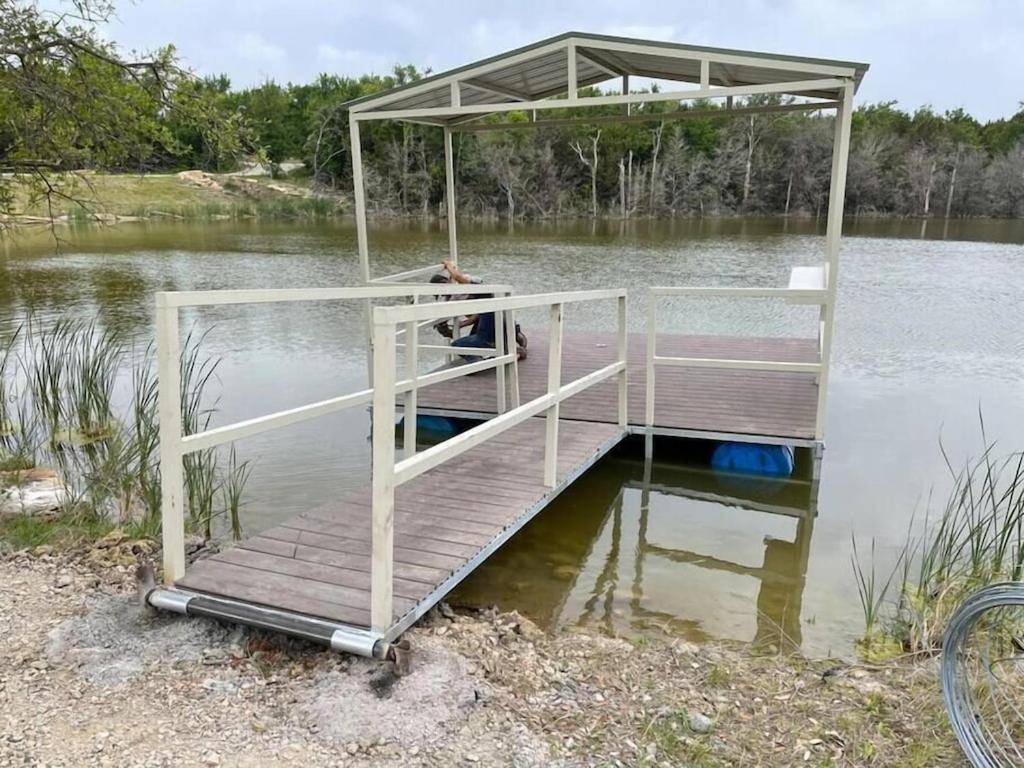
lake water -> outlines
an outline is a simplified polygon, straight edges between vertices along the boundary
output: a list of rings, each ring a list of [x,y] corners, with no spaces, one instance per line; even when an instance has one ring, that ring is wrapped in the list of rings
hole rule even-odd
[[[602,462],[459,587],[458,600],[517,609],[550,627],[583,624],[624,634],[662,632],[738,641],[792,639],[812,654],[849,654],[862,625],[850,563],[851,535],[876,540],[883,561],[902,541],[912,514],[922,515],[931,492],[943,500],[949,485],[939,447],[939,438],[955,461],[980,452],[979,408],[985,413],[987,433],[1010,451],[1024,440],[1024,222],[868,222],[849,222],[842,252],[826,450],[816,495],[800,480],[781,487],[725,488],[702,468],[656,464],[648,473],[628,446]],[[341,224],[236,223],[126,226],[68,232],[57,253],[51,240],[26,236],[0,246],[0,334],[9,333],[25,315],[99,317],[142,349],[153,334],[153,292],[162,290],[353,285],[358,279],[353,226]],[[511,283],[521,292],[622,286],[630,289],[630,326],[641,331],[646,287],[653,284],[785,285],[791,266],[823,261],[823,232],[814,221],[728,219],[708,221],[574,223],[507,228],[466,222],[460,225],[460,262],[489,281]],[[217,423],[225,423],[355,390],[365,383],[362,307],[352,303],[189,309],[182,326],[208,332],[206,349],[221,358]],[[256,462],[242,522],[250,533],[368,480],[368,414],[355,410],[240,442],[239,454]],[[813,335],[816,310],[770,302],[679,301],[661,315],[667,331]],[[371,246],[376,274],[392,273],[441,259],[448,237],[437,223],[403,222],[372,227]],[[612,329],[612,309],[568,310],[568,328]],[[777,513],[812,506],[819,512],[812,522]],[[736,498],[730,505],[707,498],[711,492]]]

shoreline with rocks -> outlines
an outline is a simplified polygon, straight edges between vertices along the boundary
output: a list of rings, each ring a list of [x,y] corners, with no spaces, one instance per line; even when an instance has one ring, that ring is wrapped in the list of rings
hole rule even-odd
[[[153,553],[123,539],[77,552],[13,553],[0,561],[0,765],[210,765],[497,766],[964,765],[944,716],[934,658],[872,666],[788,656],[757,656],[742,648],[657,638],[639,642],[577,632],[546,633],[515,613],[437,609],[408,633],[413,650],[410,674],[398,678],[390,664],[339,654],[302,642],[205,620],[156,613],[138,606],[134,578],[136,563]]]

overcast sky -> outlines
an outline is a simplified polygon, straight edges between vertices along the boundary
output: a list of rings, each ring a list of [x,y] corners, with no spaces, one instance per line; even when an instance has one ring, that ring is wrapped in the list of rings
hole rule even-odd
[[[175,44],[186,64],[201,74],[226,73],[236,87],[267,80],[307,82],[321,72],[351,75],[388,72],[395,63],[408,63],[437,72],[569,30],[589,31],[670,41],[867,62],[872,66],[857,97],[859,102],[893,100],[909,110],[928,103],[939,111],[961,106],[982,120],[1012,115],[1024,97],[1024,8],[1022,0],[775,0],[721,0],[717,2],[674,2],[670,0],[587,0],[521,0],[503,3],[384,0],[137,0],[133,5],[121,0],[117,18],[104,33],[127,49],[145,49],[169,42]]]

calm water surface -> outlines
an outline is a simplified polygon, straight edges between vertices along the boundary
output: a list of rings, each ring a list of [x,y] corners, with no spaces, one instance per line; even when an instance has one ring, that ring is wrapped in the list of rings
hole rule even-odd
[[[849,223],[843,249],[825,457],[816,493],[804,477],[777,486],[723,481],[702,468],[659,461],[647,469],[628,445],[590,472],[458,589],[459,600],[520,610],[549,626],[584,624],[620,633],[680,633],[688,637],[777,642],[788,637],[812,654],[849,653],[862,626],[850,565],[851,534],[876,541],[883,559],[903,540],[910,517],[949,489],[938,441],[957,459],[979,451],[978,409],[984,410],[989,436],[1018,449],[1024,438],[1024,222],[871,222]],[[163,290],[346,285],[359,279],[351,224],[283,225],[225,223],[75,231],[55,254],[53,242],[27,237],[0,246],[0,334],[9,333],[30,309],[40,316],[98,316],[142,349],[152,336],[153,292]],[[641,331],[646,286],[658,284],[785,285],[791,266],[823,261],[823,235],[813,221],[729,220],[702,222],[605,222],[508,228],[460,224],[461,263],[487,280],[513,283],[521,292],[620,286],[630,289],[630,326]],[[218,423],[225,423],[357,389],[365,383],[362,308],[354,304],[322,303],[305,305],[209,308],[184,312],[182,326],[208,332],[209,353],[221,356]],[[240,442],[238,451],[256,462],[245,511],[246,530],[253,532],[368,479],[368,415],[352,411]],[[678,301],[663,312],[665,329],[680,332],[813,335],[815,310],[769,302]],[[444,256],[448,235],[435,224],[404,223],[374,227],[370,240],[378,275],[418,266]],[[569,328],[612,329],[612,309],[595,306],[568,310]],[[792,516],[808,508],[819,513],[810,521]]]

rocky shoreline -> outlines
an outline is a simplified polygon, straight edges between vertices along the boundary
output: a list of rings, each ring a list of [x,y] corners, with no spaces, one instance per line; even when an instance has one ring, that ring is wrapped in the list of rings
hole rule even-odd
[[[757,656],[727,646],[699,646],[665,637],[638,642],[579,633],[546,634],[518,614],[437,609],[409,633],[413,649],[411,673],[398,678],[389,664],[336,654],[308,644],[213,622],[152,613],[137,604],[134,580],[135,562],[154,555],[151,549],[112,535],[109,541],[77,552],[14,552],[0,563],[0,765],[263,766],[283,765],[424,766],[493,765],[498,766],[963,765],[942,712],[933,660],[868,667],[839,661]]]

